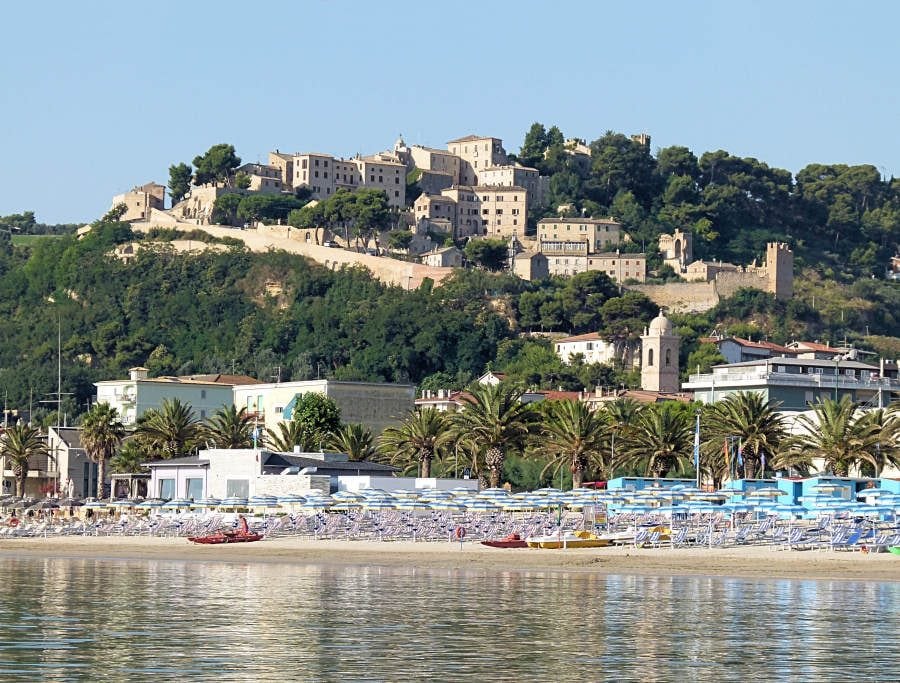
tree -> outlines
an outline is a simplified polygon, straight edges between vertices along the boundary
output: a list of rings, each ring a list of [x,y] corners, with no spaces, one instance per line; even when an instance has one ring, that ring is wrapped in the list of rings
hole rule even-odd
[[[328,437],[327,446],[347,455],[350,461],[362,461],[371,460],[377,453],[372,432],[368,426],[358,423],[350,423],[342,426]]]
[[[208,447],[230,449],[249,448],[252,444],[252,434],[254,427],[254,422],[252,417],[248,415],[245,406],[238,410],[233,404],[224,406],[217,411],[207,422],[202,431],[201,439],[207,442]]]
[[[737,437],[739,441],[743,463],[743,478],[752,479],[756,477],[759,468],[762,464],[764,454],[768,459],[768,463],[774,463],[786,434],[786,430],[783,417],[777,412],[777,406],[772,405],[758,392],[740,392],[727,396],[713,405],[704,417],[704,422],[707,426],[706,442],[710,445],[709,452],[717,456],[723,453],[725,443],[727,439]],[[727,472],[727,467],[712,468]]]
[[[593,461],[605,475],[608,470],[609,461],[604,446],[606,435],[606,427],[602,414],[592,411],[583,401],[562,400],[548,403],[543,423],[534,441],[534,453],[547,457],[549,461],[543,471],[567,465],[572,474],[573,487],[580,487],[584,480],[584,474]]]
[[[620,458],[620,465],[642,470],[644,475],[656,478],[664,477],[674,470],[686,471],[692,462],[693,438],[693,430],[686,413],[670,402],[664,402],[646,407],[638,414],[637,418],[625,433]]]
[[[296,446],[300,446],[300,449],[305,452],[311,452],[315,447],[312,443],[307,443],[308,435],[305,428],[300,422],[293,421],[279,422],[276,429],[267,428],[266,446],[276,451],[283,452],[293,452]]]
[[[684,372],[685,376],[692,372],[703,373],[708,373],[714,365],[724,364],[728,362],[719,351],[717,345],[710,343],[701,343],[696,349],[689,354]]]
[[[330,436],[341,428],[340,410],[334,401],[322,394],[314,392],[309,392],[297,399],[291,414],[291,421],[299,424],[302,437],[301,443],[318,450],[323,448]]]
[[[141,445],[139,438],[133,436],[123,441],[118,451],[110,460],[110,471],[114,473],[139,473],[148,470],[143,465],[147,458],[145,447]]]
[[[225,182],[230,180],[235,169],[240,166],[241,160],[235,153],[235,148],[229,144],[221,143],[212,146],[205,154],[196,156],[193,161],[195,169],[194,182],[197,186],[213,182]]]
[[[234,180],[234,186],[238,189],[245,190],[249,189],[252,181],[250,175],[240,172],[235,175]]]
[[[229,192],[221,195],[215,200],[210,218],[213,223],[233,225],[237,222],[237,213],[243,196],[239,194]]]
[[[505,456],[508,451],[521,449],[536,423],[535,414],[527,404],[521,403],[522,390],[502,384],[494,385],[479,385],[471,390],[471,397],[463,408],[452,416],[455,437],[471,444],[476,450],[476,456],[481,456],[488,473],[490,486],[499,487]]]
[[[900,402],[896,402],[887,409],[875,409],[865,412],[859,419],[858,429],[861,433],[870,434],[872,438],[868,441],[870,448],[865,452],[860,452],[858,457],[871,467],[871,474],[878,479],[886,466],[900,467]]]
[[[164,459],[182,456],[192,449],[201,435],[202,425],[195,419],[192,407],[182,402],[177,399],[164,399],[160,408],[147,411],[140,419],[135,432],[148,447],[152,456]]]
[[[837,476],[848,477],[850,468],[862,460],[871,461],[870,453],[874,450],[878,438],[872,424],[859,419],[858,406],[845,394],[839,401],[828,399],[812,406],[813,415],[802,415],[796,420],[801,431],[786,442],[787,448],[779,463],[786,466],[803,465],[810,466],[814,458],[823,459],[825,470],[830,470]]]
[[[429,407],[421,410],[413,410],[399,426],[387,427],[379,440],[379,451],[392,463],[405,467],[415,463],[421,477],[430,478],[433,459],[440,457],[452,439],[446,414]]]
[[[275,194],[265,194],[253,193],[241,198],[236,211],[237,217],[246,221],[255,221],[263,219],[287,221],[291,212],[302,208],[303,202],[289,195]]]
[[[179,163],[169,167],[169,179],[168,186],[171,202],[173,206],[182,200],[190,189],[192,176],[192,167],[185,163]]]
[[[94,404],[81,420],[81,440],[88,458],[98,465],[97,476],[97,492],[98,498],[102,499],[106,497],[106,464],[116,453],[122,441],[124,434],[124,427],[119,417],[117,409],[104,402]]]
[[[0,437],[0,454],[6,457],[8,467],[12,470],[16,483],[16,495],[20,497],[25,494],[25,483],[30,467],[29,461],[39,457],[46,457],[48,453],[47,446],[38,429],[24,424],[16,424],[6,430]]]
[[[501,239],[480,238],[469,240],[464,249],[465,254],[467,259],[485,269],[491,271],[499,271],[503,269],[506,263],[507,251],[507,246],[505,241]]]

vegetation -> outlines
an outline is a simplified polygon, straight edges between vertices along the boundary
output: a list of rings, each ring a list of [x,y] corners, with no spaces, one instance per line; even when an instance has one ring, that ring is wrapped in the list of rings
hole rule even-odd
[[[30,468],[30,461],[48,455],[47,444],[39,429],[23,424],[17,424],[5,430],[0,437],[0,453],[7,459],[7,466],[12,472],[16,482],[16,495],[21,497],[24,493],[25,482]]]
[[[81,419],[81,440],[87,456],[90,460],[98,465],[97,472],[97,491],[100,498],[105,497],[106,466],[109,461],[117,452],[125,433],[124,427],[115,408],[106,403],[96,403]]]

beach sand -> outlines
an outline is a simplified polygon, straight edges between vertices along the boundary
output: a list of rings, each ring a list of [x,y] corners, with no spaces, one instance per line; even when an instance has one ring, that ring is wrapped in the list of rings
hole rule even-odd
[[[134,537],[87,537],[20,538],[0,540],[0,558],[88,558],[120,560],[172,560],[193,562],[282,563],[297,565],[357,565],[411,567],[485,572],[506,571],[556,571],[613,574],[731,576],[754,578],[827,579],[900,581],[900,557],[889,553],[867,554],[860,552],[820,550],[796,551],[761,547],[649,549],[626,546],[604,548],[556,550],[488,548],[477,543],[421,542],[311,540],[292,537],[281,537],[254,543],[211,546],[195,545],[182,538]]]

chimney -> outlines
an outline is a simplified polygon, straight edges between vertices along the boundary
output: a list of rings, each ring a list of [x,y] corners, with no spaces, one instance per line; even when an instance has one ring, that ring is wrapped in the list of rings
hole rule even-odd
[[[135,367],[130,369],[130,380],[134,381],[147,379],[149,371],[147,368],[141,367]]]

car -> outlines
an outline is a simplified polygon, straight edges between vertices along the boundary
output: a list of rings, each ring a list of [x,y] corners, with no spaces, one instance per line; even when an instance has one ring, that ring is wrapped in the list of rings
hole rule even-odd
[[[331,247],[335,245],[330,241],[324,241],[323,244],[323,246],[327,247]]]

